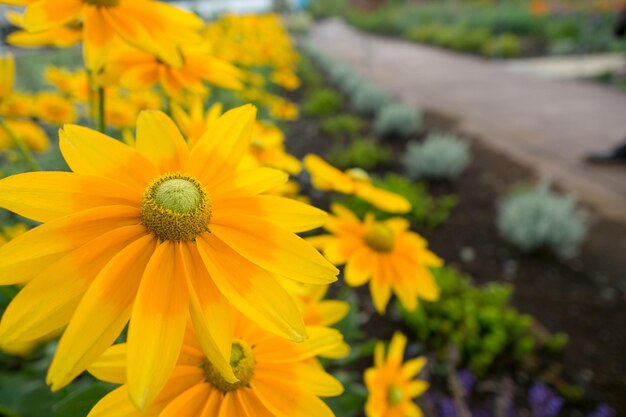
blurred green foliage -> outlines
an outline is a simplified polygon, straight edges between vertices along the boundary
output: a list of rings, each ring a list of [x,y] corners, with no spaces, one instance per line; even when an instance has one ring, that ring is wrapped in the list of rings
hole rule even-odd
[[[522,51],[522,44],[520,40],[516,35],[510,34],[504,34],[490,39],[482,46],[481,51],[483,55],[491,57],[512,58],[519,56]]]
[[[425,183],[415,183],[404,177],[398,174],[388,173],[382,178],[374,178],[374,184],[379,188],[393,192],[406,198],[412,204],[412,210],[405,215],[410,221],[419,226],[436,227],[446,221],[458,201],[457,197],[453,195],[448,195],[436,198],[432,197],[428,192]],[[361,218],[368,212],[373,212],[378,220],[399,216],[396,214],[392,214],[376,209],[370,204],[354,196],[348,196],[337,200],[342,204],[346,206]]]
[[[327,118],[321,122],[320,127],[323,132],[337,138],[346,137],[351,138],[357,135],[363,129],[365,122],[361,119],[355,116],[346,114],[342,114],[340,115],[334,116]]]
[[[329,89],[323,89],[314,91],[306,96],[301,106],[301,111],[305,116],[316,117],[329,116],[339,111],[342,106],[342,99],[341,95],[334,91]]]
[[[453,345],[459,349],[459,366],[468,366],[478,377],[483,375],[496,365],[501,367],[525,361],[541,348],[556,350],[562,349],[567,342],[567,336],[560,334],[551,336],[546,340],[539,340],[533,328],[533,317],[521,314],[510,305],[512,286],[495,283],[491,283],[481,287],[474,286],[469,278],[462,275],[452,268],[445,267],[433,271],[437,283],[441,289],[440,299],[435,302],[422,302],[414,312],[408,312],[400,307],[401,315],[414,332],[418,339],[424,342],[429,349],[433,349],[442,363],[446,361],[449,347]]]
[[[354,167],[359,167],[368,170],[378,165],[386,163],[390,161],[392,156],[391,151],[389,148],[381,144],[374,138],[357,138],[352,141],[348,148],[336,147],[332,149],[328,156],[329,162],[335,166],[342,169],[346,169]]]
[[[535,16],[530,12],[527,1],[509,1],[497,2],[461,2],[435,1],[419,4],[410,4],[406,2],[392,2],[371,12],[354,9],[344,9],[342,13],[352,25],[365,30],[389,35],[402,36],[415,41],[429,43],[454,50],[505,57],[551,53],[560,49],[565,53],[587,53],[624,50],[624,45],[613,37],[612,29],[615,19],[615,12],[595,12],[563,11],[543,16]],[[501,35],[509,34],[505,49],[508,54],[494,55],[494,39],[502,40]],[[515,49],[511,40],[514,35],[518,44]],[[517,54],[511,54],[517,49]]]

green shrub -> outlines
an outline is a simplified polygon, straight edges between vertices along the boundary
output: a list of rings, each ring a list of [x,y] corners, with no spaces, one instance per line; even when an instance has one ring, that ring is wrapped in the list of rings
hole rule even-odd
[[[304,115],[316,117],[327,116],[337,112],[342,107],[342,97],[336,92],[329,89],[324,89],[322,90],[314,91],[302,102],[301,110]]]
[[[460,366],[467,366],[478,376],[484,375],[495,364],[515,364],[529,359],[532,354],[541,348],[549,349],[562,347],[567,336],[559,334],[539,340],[532,330],[532,316],[519,314],[510,304],[512,289],[509,285],[493,283],[480,287],[474,286],[469,278],[458,273],[455,269],[445,267],[434,271],[434,275],[440,290],[440,299],[435,302],[421,302],[417,310],[411,313],[401,309],[402,316],[420,341],[426,344],[427,348],[435,350],[440,361],[446,362],[449,347],[454,344],[458,349]]]
[[[412,142],[407,145],[407,150],[402,160],[405,169],[409,177],[415,179],[422,178],[445,179],[452,179],[456,177],[469,165],[470,161],[469,144],[456,136],[448,134],[434,133],[430,133],[423,143],[416,142]]]
[[[364,121],[356,116],[348,115],[338,115],[325,119],[320,126],[323,132],[336,137],[343,137],[341,136],[354,137],[362,130],[364,125]]]
[[[405,36],[408,39],[416,42],[429,43],[435,43],[435,39],[437,38],[439,33],[445,30],[445,27],[435,24],[430,24],[428,25],[423,25],[412,29],[407,32]]]
[[[309,9],[314,18],[319,19],[342,15],[345,11],[346,7],[346,0],[312,0]]]
[[[437,198],[431,197],[425,184],[412,182],[406,178],[398,174],[388,173],[382,178],[374,178],[373,183],[380,188],[395,193],[404,197],[411,203],[412,209],[406,216],[414,223],[419,226],[436,227],[445,222],[456,205],[458,201],[455,195],[448,195]],[[392,214],[376,209],[370,204],[356,197],[345,197],[341,199],[341,203],[349,208],[362,219],[367,212],[373,212],[377,219],[385,219],[396,216],[398,214]]]
[[[577,253],[580,245],[584,239],[587,231],[586,214],[577,208],[575,198],[559,195],[551,191],[548,183],[544,182],[532,188],[525,187],[515,190],[500,200],[497,224],[500,233],[506,240],[525,251],[534,251],[540,249],[547,249],[564,258],[572,257]]]
[[[520,40],[517,36],[510,34],[503,34],[487,41],[481,48],[481,53],[486,56],[492,57],[511,58],[518,57],[522,51],[522,44]]]
[[[422,130],[423,116],[421,112],[410,106],[395,103],[384,106],[377,115],[374,122],[374,131],[377,136],[382,137],[394,137],[405,138]]]
[[[309,91],[316,91],[322,88],[324,84],[323,78],[313,65],[310,59],[305,55],[301,53],[301,57],[298,63],[297,71],[300,78],[302,82],[303,88]]]
[[[350,145],[347,149],[336,148],[331,151],[328,157],[329,162],[338,168],[345,169],[357,167],[368,170],[376,166],[390,161],[392,155],[390,149],[382,146],[373,138],[359,138],[352,141]]]
[[[387,93],[381,88],[370,83],[364,83],[353,88],[350,95],[350,101],[352,106],[356,112],[364,116],[373,116],[379,112],[385,105],[389,103],[391,99],[388,93]]]

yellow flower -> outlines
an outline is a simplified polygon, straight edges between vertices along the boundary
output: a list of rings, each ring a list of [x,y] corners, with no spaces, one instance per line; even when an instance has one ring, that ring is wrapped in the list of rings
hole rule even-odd
[[[171,108],[173,118],[190,143],[194,144],[202,135],[206,131],[212,126],[222,113],[222,103],[214,103],[205,113],[203,99],[201,96],[196,96],[192,101],[188,112],[183,109],[178,103],[173,103]]]
[[[241,315],[233,314],[233,341],[229,362],[239,379],[237,383],[229,383],[220,376],[211,360],[204,355],[199,341],[189,326],[181,354],[163,390],[148,409],[143,413],[138,412],[129,400],[129,386],[123,385],[104,397],[89,413],[88,417],[110,417],[113,409],[115,415],[132,416],[186,417],[205,416],[260,417],[282,416],[297,417],[334,417],[333,413],[319,397],[339,396],[343,391],[342,384],[312,361],[318,355],[342,343],[342,336],[337,330],[315,327],[307,328],[310,338],[302,343],[295,343],[268,333]],[[124,367],[128,348],[124,344],[112,346],[89,370],[92,374],[104,381],[120,384],[126,383]]]
[[[270,101],[268,105],[269,109],[270,115],[278,119],[291,121],[297,119],[299,115],[298,107],[294,104],[288,101],[281,98],[276,97],[275,99]]]
[[[33,115],[35,109],[34,102],[34,98],[32,95],[18,92],[14,92],[0,101],[0,115],[10,118],[21,118],[34,116]]]
[[[362,223],[351,211],[340,205],[333,205],[332,210],[336,216],[328,220],[324,227],[333,235],[314,238],[310,241],[322,249],[326,257],[336,265],[345,264],[344,275],[347,284],[354,287],[363,285],[369,281],[370,290],[376,310],[380,313],[384,313],[393,290],[406,310],[414,310],[417,306],[419,298],[431,301],[438,299],[439,290],[429,268],[442,266],[442,260],[427,249],[427,242],[417,234],[408,230],[409,224],[407,220],[402,218],[392,218],[378,223],[370,213]]]
[[[135,105],[139,110],[163,110],[163,100],[161,96],[154,91],[150,90],[135,90],[129,93],[129,101]]]
[[[44,77],[47,82],[56,88],[61,92],[83,103],[89,101],[89,82],[87,74],[84,70],[72,71],[52,66],[50,66],[45,68]]]
[[[202,21],[194,15],[183,11],[163,2],[147,0],[36,0],[28,3],[24,17],[24,27],[30,32],[40,32],[65,26],[69,22],[81,21],[84,45],[85,64],[91,70],[95,72],[101,69],[105,62],[108,50],[115,39],[120,39],[129,44],[158,56],[161,60],[180,66],[182,62],[177,50],[178,43],[196,40],[197,36],[194,31],[202,27]]]
[[[110,126],[120,130],[125,129],[129,129],[134,126],[139,110],[128,98],[117,95],[111,97],[107,97],[105,109],[105,119],[107,126]]]
[[[256,110],[248,104],[224,114],[191,149],[171,120],[162,112],[146,111],[139,114],[135,148],[86,128],[67,124],[60,132],[60,149],[72,172],[32,172],[0,180],[0,206],[43,224],[0,248],[0,285],[27,284],[8,307],[0,323],[0,346],[34,339],[54,329],[66,327],[47,375],[53,390],[68,384],[116,340],[130,319],[128,334],[128,387],[134,403],[144,408],[164,385],[175,364],[182,344],[186,320],[190,315],[204,353],[231,383],[237,380],[228,365],[231,345],[230,304],[270,331],[295,340],[305,340],[306,332],[298,306],[273,275],[321,285],[333,282],[338,271],[296,233],[321,225],[327,217],[323,211],[288,199],[258,194],[287,180],[285,173],[267,168],[244,170],[238,165],[249,146]]]
[[[13,134],[22,140],[29,149],[34,151],[41,152],[47,151],[49,147],[49,139],[44,129],[36,123],[28,120],[6,120],[6,124]],[[0,151],[16,148],[16,145],[11,137],[4,129],[0,129]]]
[[[73,103],[62,95],[53,93],[39,93],[35,99],[37,115],[44,122],[56,125],[62,125],[68,123],[72,123],[76,121],[78,117],[77,111]]]
[[[278,127],[268,122],[256,122],[253,132],[253,139],[251,143],[250,153],[259,165],[280,169],[285,171],[293,175],[298,175],[303,168],[299,160],[286,152],[284,145],[284,134]]]
[[[213,57],[208,45],[190,46],[183,46],[178,50],[182,60],[182,65],[172,65],[160,59],[156,56],[121,44],[113,50],[107,63],[107,79],[111,82],[118,80],[121,85],[130,89],[148,89],[158,83],[166,95],[179,100],[185,92],[202,95],[206,93],[204,82],[230,89],[241,89],[241,72],[235,67],[226,61]]]
[[[382,342],[377,343],[374,354],[374,367],[366,369],[364,377],[369,394],[365,408],[366,417],[422,417],[423,413],[412,400],[424,393],[428,388],[428,383],[414,378],[420,372],[426,363],[426,359],[422,356],[403,363],[404,352],[406,347],[407,339],[403,334],[396,332],[392,338],[386,358],[384,346]]]
[[[0,54],[0,101],[4,100],[4,99],[10,95],[13,89],[14,78],[15,74],[15,62],[12,53]]]
[[[82,29],[78,24],[61,26],[38,32],[29,32],[25,30],[17,30],[9,34],[6,39],[7,43],[19,47],[39,47],[46,46],[62,48],[73,46],[82,40]],[[24,22],[23,15],[14,11],[10,11],[5,14],[8,21],[20,29],[24,29]]]
[[[276,71],[272,74],[271,78],[274,83],[279,85],[286,89],[290,90],[294,90],[300,87],[300,80],[296,74],[291,71]]]
[[[388,212],[395,213],[405,213],[411,210],[411,205],[404,197],[378,188],[373,185],[369,176],[366,172],[358,168],[354,168],[343,172],[329,164],[317,155],[309,154],[304,159],[304,163],[312,178],[312,185],[316,188],[323,191],[332,191],[349,195],[354,195],[370,203],[375,207]]]
[[[23,223],[17,223],[13,225],[3,227],[0,231],[0,246],[4,245],[4,244],[13,239],[23,234],[28,231],[28,226]]]

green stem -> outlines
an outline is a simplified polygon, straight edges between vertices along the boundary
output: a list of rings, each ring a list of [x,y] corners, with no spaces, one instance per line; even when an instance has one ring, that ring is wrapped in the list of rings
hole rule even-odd
[[[7,134],[12,141],[16,144],[24,159],[28,164],[32,170],[36,171],[41,169],[39,164],[34,157],[32,153],[23,140],[15,134],[11,128],[7,124],[5,119],[0,119],[0,125]]]
[[[106,102],[105,95],[105,91],[104,87],[98,87],[98,105],[99,109],[98,116],[99,117],[98,122],[98,129],[101,133],[106,134],[105,107]]]

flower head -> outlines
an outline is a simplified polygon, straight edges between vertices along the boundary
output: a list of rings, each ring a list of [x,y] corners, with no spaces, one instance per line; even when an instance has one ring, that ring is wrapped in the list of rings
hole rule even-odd
[[[32,172],[0,180],[0,206],[44,224],[0,247],[0,284],[26,284],[7,309],[0,323],[0,346],[32,340],[66,326],[47,376],[54,390],[68,384],[116,340],[128,322],[128,388],[134,402],[142,408],[157,395],[175,365],[182,345],[187,319],[190,315],[203,353],[230,384],[238,381],[229,366],[232,341],[230,304],[270,331],[297,341],[306,339],[306,330],[297,304],[279,283],[276,276],[322,285],[334,281],[338,271],[296,233],[320,226],[326,218],[325,212],[292,200],[259,194],[286,181],[286,174],[267,168],[242,169],[240,163],[249,146],[256,110],[250,105],[227,112],[190,148],[172,121],[160,111],[145,111],[139,115],[135,148],[88,129],[67,124],[60,132],[60,148],[72,172]]]
[[[173,65],[181,65],[182,61],[177,49],[180,42],[199,40],[194,31],[202,26],[201,20],[195,16],[162,2],[149,0],[34,0],[27,3],[23,24],[25,29],[32,33],[37,33],[63,27],[72,22],[81,22],[84,46],[85,64],[90,70],[97,72],[102,68],[113,41],[121,39],[128,44],[153,54]]]
[[[428,383],[423,381],[414,379],[426,363],[426,359],[421,357],[402,363],[407,340],[403,334],[396,332],[393,337],[389,346],[386,359],[384,346],[380,341],[376,346],[374,356],[374,367],[367,369],[364,377],[369,394],[365,409],[367,417],[415,417],[422,416],[422,412],[412,400],[428,389]]]
[[[372,214],[368,214],[363,222],[344,206],[335,205],[331,208],[335,215],[324,226],[332,235],[314,239],[327,258],[336,265],[345,264],[344,274],[346,282],[352,286],[359,286],[369,282],[374,305],[380,314],[385,311],[393,290],[405,308],[413,311],[417,306],[419,298],[431,301],[438,299],[439,291],[432,274],[429,268],[442,266],[442,260],[427,249],[427,242],[417,234],[408,230],[409,222],[402,218],[393,218],[383,221],[376,221]]]
[[[333,413],[318,397],[336,396],[344,392],[341,384],[313,361],[315,357],[343,343],[341,334],[335,330],[315,327],[307,328],[311,338],[302,343],[295,343],[268,333],[254,324],[249,319],[234,313],[233,340],[229,363],[239,380],[233,383],[225,380],[212,363],[203,353],[200,345],[192,329],[188,329],[184,344],[176,365],[164,388],[147,411],[149,415],[162,417],[171,416],[226,416],[249,417],[291,416],[332,417]],[[114,383],[125,383],[124,361],[125,345],[116,345],[111,348],[89,370],[100,379]],[[115,409],[117,415],[124,416],[138,415],[134,405],[128,400],[128,385],[123,385],[102,399],[90,413],[88,417],[108,417],[111,409]]]

